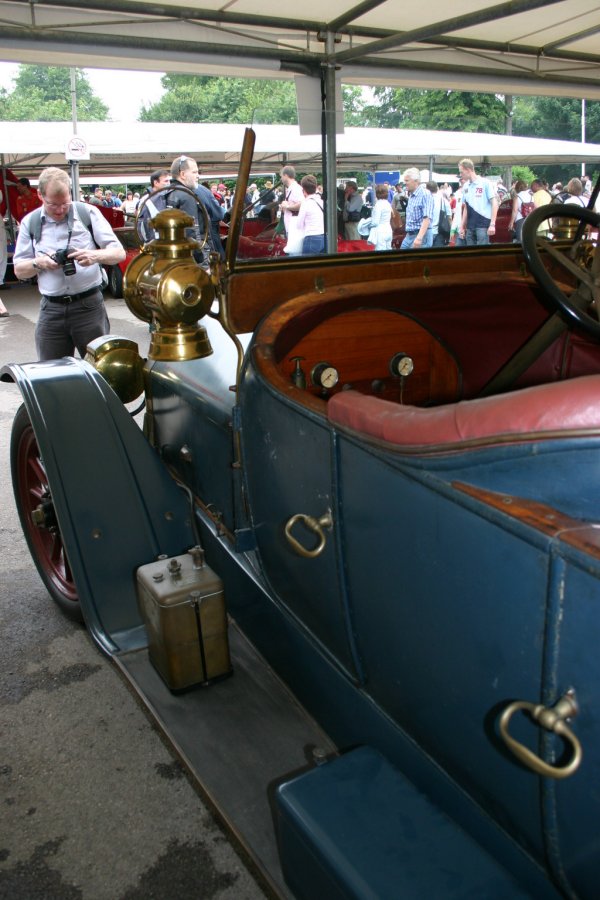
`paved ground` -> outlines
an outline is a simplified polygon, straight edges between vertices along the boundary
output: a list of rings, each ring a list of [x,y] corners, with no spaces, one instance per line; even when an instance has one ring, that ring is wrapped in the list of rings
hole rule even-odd
[[[11,422],[21,398],[15,385],[0,384],[0,530],[2,567],[0,589],[0,898],[15,900],[217,900],[253,900],[264,895],[115,670],[82,629],[63,617],[48,597],[27,550],[16,516],[10,481],[9,448]],[[22,285],[0,293],[12,316],[0,319],[0,365],[35,359],[33,332],[39,300],[35,287]],[[130,315],[123,301],[108,300],[112,331],[137,340],[143,354],[147,347],[147,326]]]

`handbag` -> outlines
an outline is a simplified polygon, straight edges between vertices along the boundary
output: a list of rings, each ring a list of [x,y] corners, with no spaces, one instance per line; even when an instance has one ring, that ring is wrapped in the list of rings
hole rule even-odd
[[[300,255],[302,251],[304,237],[304,233],[302,229],[297,227],[297,221],[294,219],[290,219],[288,231],[287,242],[284,248],[283,252],[290,255]]]
[[[438,235],[443,238],[446,243],[447,243],[450,237],[451,227],[449,218],[443,210],[440,215],[438,226]]]
[[[370,216],[366,218],[363,218],[359,221],[357,226],[357,230],[360,236],[367,238],[370,233],[372,225],[371,226],[372,220]]]

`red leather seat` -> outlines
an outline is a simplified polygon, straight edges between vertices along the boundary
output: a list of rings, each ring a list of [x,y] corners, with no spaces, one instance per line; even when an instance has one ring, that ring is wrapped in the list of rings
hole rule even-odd
[[[345,426],[362,433],[402,446],[452,444],[483,440],[492,444],[496,439],[523,435],[534,436],[567,431],[600,430],[600,374],[522,389],[498,396],[463,401],[434,408],[422,408],[402,405],[352,391],[343,391],[333,396],[328,403],[328,417],[332,424]]]

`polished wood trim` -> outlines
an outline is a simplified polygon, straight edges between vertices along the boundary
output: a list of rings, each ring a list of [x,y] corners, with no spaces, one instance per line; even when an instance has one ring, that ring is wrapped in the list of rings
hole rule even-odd
[[[501,511],[512,518],[552,538],[558,539],[591,556],[600,559],[600,522],[595,523],[573,518],[558,510],[540,502],[484,489],[462,482],[453,482],[452,487],[491,507]]]
[[[236,268],[227,281],[227,302],[231,324],[238,333],[252,332],[263,318],[277,306],[294,297],[315,293],[325,294],[338,288],[351,287],[356,283],[367,284],[376,292],[381,281],[393,281],[398,292],[404,294],[407,287],[437,286],[454,291],[462,284],[519,280],[531,286],[536,285],[529,274],[519,245],[499,245],[487,248],[434,249],[425,251],[385,253],[344,254],[316,259],[294,258],[246,265]],[[547,267],[558,280],[564,280],[566,272],[550,259],[545,259]]]

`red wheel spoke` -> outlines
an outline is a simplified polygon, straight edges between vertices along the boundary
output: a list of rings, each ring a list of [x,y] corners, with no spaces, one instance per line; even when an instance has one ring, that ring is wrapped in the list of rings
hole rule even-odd
[[[23,527],[26,533],[32,554],[48,590],[55,600],[72,615],[80,617],[78,596],[60,532],[55,523],[50,489],[46,472],[30,422],[21,420],[17,448],[16,466],[17,480],[17,499]],[[44,518],[48,525],[54,523],[52,527],[39,526],[34,523],[30,513],[43,503]]]
[[[62,550],[62,543],[56,534],[52,534],[50,538],[49,554],[49,558],[56,568],[60,561]]]
[[[32,480],[34,480],[45,488],[47,487],[47,479],[45,470],[40,459],[37,457],[30,457],[28,464],[31,471]]]
[[[64,572],[66,582],[73,583],[73,578],[69,562],[63,548]]]

